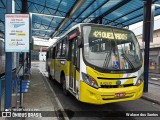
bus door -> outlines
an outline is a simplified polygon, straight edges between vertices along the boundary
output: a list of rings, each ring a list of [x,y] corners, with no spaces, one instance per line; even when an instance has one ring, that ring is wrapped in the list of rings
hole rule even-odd
[[[54,79],[55,77],[55,57],[56,47],[54,47],[51,52],[52,59],[51,60],[51,73]]]
[[[76,48],[77,44],[76,46],[77,40],[78,39],[73,39],[75,40],[70,41],[70,73],[69,77],[70,75],[69,82],[69,87],[75,94],[76,92],[76,62],[77,58],[76,60],[77,56],[76,51],[77,46]]]

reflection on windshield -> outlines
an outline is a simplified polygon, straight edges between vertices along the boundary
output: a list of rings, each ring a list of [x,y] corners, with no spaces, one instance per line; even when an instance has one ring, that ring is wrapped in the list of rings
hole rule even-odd
[[[114,70],[129,69],[133,69],[138,67],[141,66],[141,60],[139,46],[136,40],[134,35],[130,32],[125,30],[109,28],[105,27],[98,27],[94,26],[94,27],[89,26],[85,26],[83,30],[84,32],[84,54],[86,61],[95,66],[100,67],[106,69]]]

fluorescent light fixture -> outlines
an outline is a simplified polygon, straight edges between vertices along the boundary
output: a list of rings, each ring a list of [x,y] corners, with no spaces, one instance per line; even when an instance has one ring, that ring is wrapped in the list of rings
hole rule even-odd
[[[44,29],[33,29],[31,30],[35,30],[39,31],[37,30],[43,31],[47,31],[52,32],[54,30]]]
[[[58,32],[57,29],[54,33],[55,34],[52,34],[53,39],[54,38]]]
[[[49,14],[42,14],[40,13],[28,12],[33,15],[33,14],[36,15],[44,16],[53,17],[62,18],[66,18],[62,16],[53,15]]]
[[[47,39],[51,37],[39,36],[33,36],[31,37],[38,38],[46,38]]]
[[[160,7],[160,4],[152,4],[158,7]]]
[[[48,42],[48,39],[46,38],[47,39],[43,38],[39,38],[35,37],[34,40],[35,41],[44,41]]]

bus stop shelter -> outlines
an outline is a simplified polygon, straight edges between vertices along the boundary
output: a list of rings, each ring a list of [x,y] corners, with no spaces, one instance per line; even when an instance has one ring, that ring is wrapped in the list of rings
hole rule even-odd
[[[32,36],[40,38],[47,39],[59,36],[63,34],[67,30],[77,23],[95,23],[127,28],[131,25],[140,21],[143,21],[143,40],[145,43],[144,69],[145,69],[144,73],[145,87],[144,91],[147,92],[148,90],[148,74],[149,52],[149,44],[152,40],[153,22],[153,16],[160,15],[160,7],[156,6],[160,4],[160,0],[115,0],[117,1],[111,0],[100,0],[102,1],[96,0],[0,0],[0,29],[4,34],[5,24],[4,26],[5,20],[4,15],[7,13],[12,13],[12,10],[14,10],[14,13],[29,13],[31,20],[31,26],[30,31]],[[9,60],[11,56],[6,53],[6,59],[9,63]],[[11,84],[10,80],[11,76],[5,81]],[[11,68],[6,66],[6,71]],[[9,87],[5,89],[10,89]],[[10,74],[7,75],[10,76]],[[8,96],[7,92],[6,93]]]

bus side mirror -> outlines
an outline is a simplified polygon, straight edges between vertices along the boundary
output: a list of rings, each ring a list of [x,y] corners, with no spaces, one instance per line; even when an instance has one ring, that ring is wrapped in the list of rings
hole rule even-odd
[[[78,48],[79,47],[83,47],[83,40],[81,36],[76,37],[78,38],[77,41]]]

